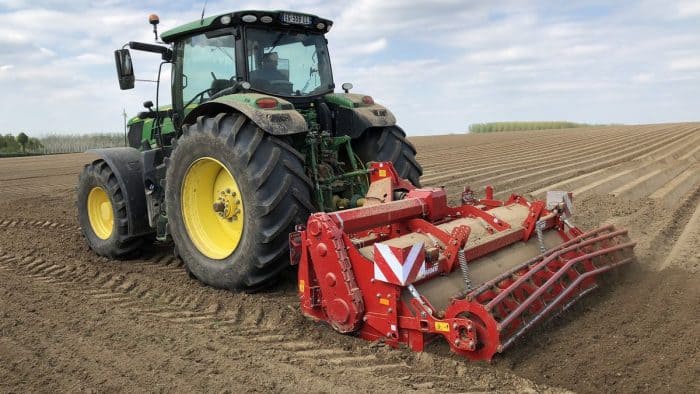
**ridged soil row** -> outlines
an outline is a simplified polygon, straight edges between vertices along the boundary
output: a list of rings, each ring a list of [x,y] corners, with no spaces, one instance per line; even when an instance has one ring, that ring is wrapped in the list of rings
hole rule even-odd
[[[700,156],[700,147],[696,146],[700,136],[696,134],[688,138],[680,140],[634,159],[628,162],[586,173],[535,190],[531,194],[536,197],[541,197],[549,190],[570,190],[577,196],[609,193],[627,198],[641,198],[654,194],[657,189],[662,188],[678,176],[694,182],[694,177],[692,171],[688,172]],[[657,194],[658,198],[662,198],[666,195],[678,195],[674,188],[679,188],[681,195],[691,189],[683,189],[685,185],[676,184],[663,194]]]
[[[426,146],[418,142],[419,152],[421,157],[436,163],[437,165],[449,162],[454,153],[469,154],[479,156],[486,154],[490,156],[497,155],[506,155],[514,153],[529,152],[545,147],[554,148],[580,142],[595,139],[615,138],[627,135],[630,128],[607,127],[598,129],[578,129],[574,131],[559,132],[549,131],[499,134],[499,133],[475,135],[467,134],[457,136],[443,137],[452,139],[451,144],[445,144],[438,146],[430,145]],[[634,127],[635,134],[644,135],[650,132],[660,131],[658,127]],[[667,125],[662,130],[667,130],[676,127],[676,125]]]
[[[583,172],[591,172],[631,160],[646,153],[665,149],[670,139],[664,139],[650,144],[646,144],[639,146],[635,145],[632,147],[611,152],[608,154],[587,159],[563,165],[551,163],[549,169],[531,172],[496,183],[491,183],[497,190],[496,197],[502,197],[506,196],[514,190],[517,190],[523,193],[542,187],[549,184],[559,182],[570,177],[575,176]],[[687,137],[689,133],[681,136],[675,136],[673,140],[677,141],[682,138]]]
[[[585,130],[579,133],[571,133],[564,135],[555,135],[548,133],[542,133],[523,140],[514,140],[495,137],[494,143],[486,145],[480,144],[471,145],[473,140],[468,134],[457,141],[452,141],[452,152],[439,156],[435,159],[427,158],[426,163],[431,163],[436,169],[453,169],[453,163],[467,161],[477,164],[487,161],[492,164],[516,158],[523,159],[542,158],[541,153],[555,154],[559,151],[569,151],[624,141],[631,142],[638,138],[645,138],[651,136],[676,134],[680,128],[693,126],[691,125],[674,125],[660,128],[645,130],[646,129],[627,130],[634,133],[592,133]],[[424,159],[422,155],[419,159]]]
[[[693,191],[678,200],[675,206],[671,208],[665,208],[660,204],[652,205],[635,217],[621,220],[623,225],[630,223],[644,229],[639,236],[637,251],[652,268],[661,269],[671,266],[679,267],[694,272],[700,268],[700,228],[699,224],[700,208],[700,185],[696,185]]]
[[[449,155],[450,159],[439,161],[427,161],[428,170],[424,171],[423,182],[439,181],[456,175],[463,175],[465,170],[472,170],[478,172],[491,169],[519,167],[542,161],[539,153],[547,152],[547,159],[559,160],[574,155],[581,155],[584,151],[590,154],[609,149],[611,145],[615,145],[628,143],[633,137],[629,135],[605,135],[599,138],[595,137],[596,144],[591,144],[592,136],[588,135],[583,135],[578,138],[556,139],[541,139],[521,144],[511,150],[495,148],[492,152],[486,149],[478,150],[474,147],[474,152],[460,154],[460,150],[456,149]],[[646,133],[636,133],[635,138],[660,138],[659,132],[650,131]],[[673,130],[668,128],[663,131]]]
[[[671,250],[658,268],[662,269],[674,266],[683,268],[696,273],[700,271],[700,204],[696,203],[695,209],[692,215],[685,224]]]
[[[570,150],[554,150],[543,158],[540,153],[536,155],[531,152],[525,156],[502,160],[491,160],[472,167],[467,166],[460,171],[449,171],[443,175],[431,177],[425,177],[421,180],[425,183],[444,182],[451,184],[462,182],[466,180],[474,183],[484,179],[494,185],[499,179],[506,179],[518,174],[527,175],[538,170],[549,172],[556,170],[566,165],[583,162],[592,157],[607,157],[615,154],[620,146],[629,145],[627,139],[599,144],[587,144],[585,148],[575,147]],[[660,141],[663,137],[656,135],[652,135],[639,142],[644,143]],[[546,152],[544,149],[537,152]]]
[[[665,145],[678,141],[692,134],[693,130],[670,136],[652,135],[647,138],[639,140],[634,144],[629,144],[624,141],[619,145],[591,145],[591,149],[579,151],[575,156],[570,154],[561,158],[547,155],[542,158],[542,154],[532,155],[529,159],[520,161],[515,165],[497,165],[495,169],[487,170],[478,167],[464,171],[462,176],[452,177],[446,185],[456,184],[461,185],[468,181],[473,184],[482,181],[496,187],[496,191],[506,192],[503,186],[512,183],[519,184],[528,180],[541,181],[544,176],[551,175],[563,177],[583,171],[600,168],[629,160],[656,149],[664,149]],[[424,183],[431,183],[423,180]]]

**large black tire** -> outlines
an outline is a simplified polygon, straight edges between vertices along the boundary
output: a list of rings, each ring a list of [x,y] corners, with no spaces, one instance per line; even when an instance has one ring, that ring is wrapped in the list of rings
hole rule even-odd
[[[78,219],[83,233],[89,247],[99,255],[111,258],[117,258],[129,255],[142,245],[147,236],[130,236],[129,222],[127,214],[127,197],[121,188],[113,171],[104,160],[99,159],[86,166],[80,175],[77,190],[77,201]],[[111,233],[107,239],[103,239],[97,235],[91,223],[88,211],[88,198],[91,191],[96,188],[101,188],[106,194],[111,205],[113,218],[113,225]]]
[[[280,138],[267,134],[248,118],[239,113],[227,114],[222,113],[214,117],[199,117],[196,123],[183,128],[183,135],[174,142],[175,147],[168,163],[166,179],[166,200],[170,231],[179,254],[191,274],[204,283],[215,287],[233,290],[255,291],[269,286],[288,265],[288,236],[296,224],[303,224],[314,209],[311,199],[311,182],[305,174],[303,156]],[[183,185],[190,166],[196,161],[203,158],[213,158],[226,168],[234,179],[240,191],[243,208],[243,227],[239,242],[231,254],[221,259],[215,259],[208,257],[198,249],[187,230],[182,211]]]
[[[364,163],[371,161],[388,161],[392,162],[399,175],[403,178],[409,180],[414,186],[420,186],[420,177],[423,172],[422,168],[416,159],[416,149],[406,138],[406,136],[402,129],[396,126],[387,126],[389,127],[367,129],[361,136],[352,142],[353,148],[357,154]]]

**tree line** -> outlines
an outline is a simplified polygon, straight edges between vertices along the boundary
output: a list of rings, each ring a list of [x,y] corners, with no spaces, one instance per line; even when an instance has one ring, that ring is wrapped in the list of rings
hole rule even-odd
[[[552,129],[563,129],[594,126],[600,126],[602,125],[597,125],[564,121],[512,121],[510,122],[501,122],[479,123],[471,124],[469,127],[469,131],[475,133],[497,132],[510,131],[539,130]]]
[[[83,152],[90,149],[124,146],[124,134],[111,133],[71,134],[52,134],[40,137],[29,137],[25,132],[21,132],[16,135],[10,134],[0,135],[0,155],[39,154],[72,153]]]
[[[31,137],[22,132],[15,136],[11,134],[0,135],[0,153],[33,153],[42,149],[43,145],[39,139]]]

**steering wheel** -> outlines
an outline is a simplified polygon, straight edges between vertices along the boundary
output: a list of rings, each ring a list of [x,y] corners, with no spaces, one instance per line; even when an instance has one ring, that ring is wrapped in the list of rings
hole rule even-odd
[[[236,93],[242,89],[245,89],[242,83],[238,81],[235,80],[235,77],[231,77],[230,80],[232,84],[233,85],[229,87],[221,90],[214,94],[210,96],[210,100],[230,94],[232,94]]]
[[[211,92],[211,88],[208,88],[198,93],[190,100],[185,104],[185,108],[194,102],[198,98],[200,98],[200,104],[204,98],[204,94]],[[210,100],[211,99],[223,96],[222,92],[236,87],[237,82],[235,82],[235,77],[233,76],[228,80],[234,84],[232,87],[223,89],[215,94],[210,96]],[[215,72],[210,72],[214,82],[218,79],[214,73]]]

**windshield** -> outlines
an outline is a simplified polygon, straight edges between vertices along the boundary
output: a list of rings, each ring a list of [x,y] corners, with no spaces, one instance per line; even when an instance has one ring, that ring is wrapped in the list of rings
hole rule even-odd
[[[329,58],[325,38],[319,34],[310,34],[294,31],[265,30],[256,28],[248,28],[246,34],[246,60],[249,73],[249,81],[254,89],[277,95],[288,96],[309,96],[326,92],[333,89],[333,84]]]
[[[187,104],[191,102],[202,102],[222,90],[233,85],[236,74],[234,56],[234,48],[235,40],[233,35],[226,35],[209,39],[204,33],[186,39],[183,44],[182,80],[183,92],[183,102]]]

